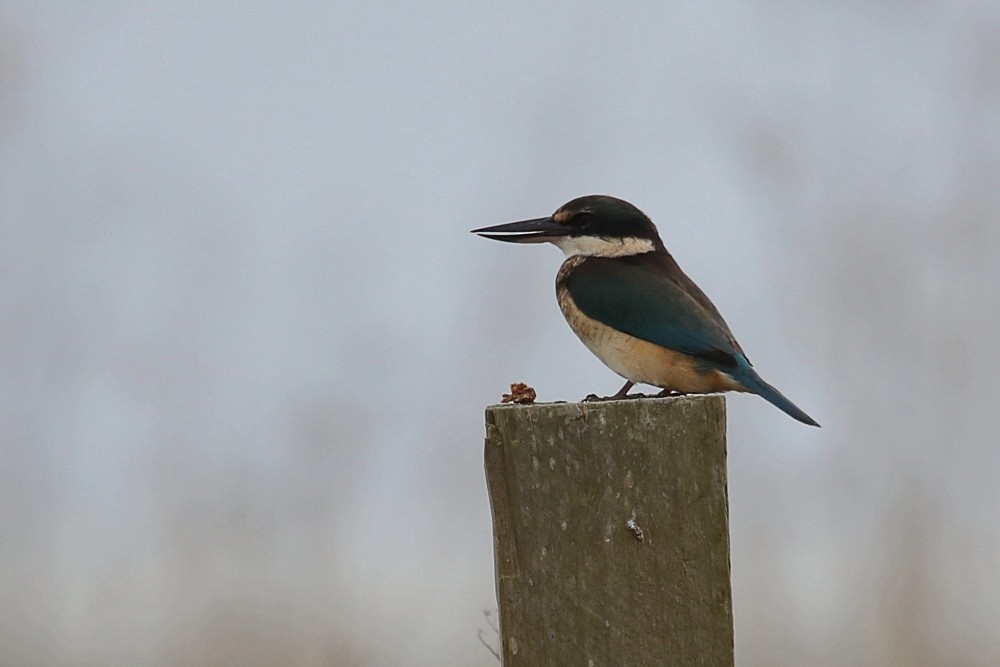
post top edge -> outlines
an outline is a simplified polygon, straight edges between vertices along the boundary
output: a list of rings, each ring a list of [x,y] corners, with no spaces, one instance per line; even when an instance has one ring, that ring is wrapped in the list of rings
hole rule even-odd
[[[551,410],[568,409],[577,409],[598,410],[603,408],[610,409],[624,405],[672,404],[677,403],[711,401],[725,401],[725,394],[717,393],[710,394],[688,394],[664,397],[647,397],[612,400],[586,401],[567,401],[535,402],[530,404],[506,403],[497,403],[486,406],[487,411],[500,410],[521,410],[544,409]]]

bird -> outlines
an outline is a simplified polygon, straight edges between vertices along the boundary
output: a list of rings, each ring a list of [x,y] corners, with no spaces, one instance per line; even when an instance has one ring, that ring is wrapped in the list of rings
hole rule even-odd
[[[653,221],[632,203],[607,195],[589,195],[570,200],[549,216],[471,230],[482,238],[515,243],[552,243],[563,251],[565,258],[556,276],[556,298],[567,323],[588,349],[610,369],[626,380],[624,387],[606,400],[623,399],[637,382],[662,389],[658,396],[732,391],[756,394],[797,420],[812,427],[820,425],[759,375],[719,312],[702,290],[683,272],[662,241]]]

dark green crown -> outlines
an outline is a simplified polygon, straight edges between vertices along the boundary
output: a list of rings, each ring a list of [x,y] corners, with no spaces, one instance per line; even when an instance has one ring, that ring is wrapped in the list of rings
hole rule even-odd
[[[565,228],[569,235],[589,235],[616,238],[634,238],[653,240],[658,246],[662,245],[655,227],[649,217],[631,203],[621,199],[605,195],[589,195],[574,199],[560,207],[552,216],[554,221]]]

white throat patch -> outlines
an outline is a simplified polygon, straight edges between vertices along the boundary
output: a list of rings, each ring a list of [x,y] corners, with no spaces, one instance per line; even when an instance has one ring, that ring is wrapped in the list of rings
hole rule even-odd
[[[596,237],[590,236],[569,236],[553,239],[552,242],[562,250],[567,258],[577,256],[610,258],[637,255],[653,251],[655,247],[651,240],[632,237],[622,238]]]

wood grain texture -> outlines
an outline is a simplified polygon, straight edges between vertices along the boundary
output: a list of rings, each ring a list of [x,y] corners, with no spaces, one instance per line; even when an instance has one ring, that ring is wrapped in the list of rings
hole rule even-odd
[[[726,474],[725,401],[720,395],[592,403],[489,406],[486,412],[486,472],[494,521],[496,571],[504,667],[562,665],[583,667],[733,665],[733,651]]]

